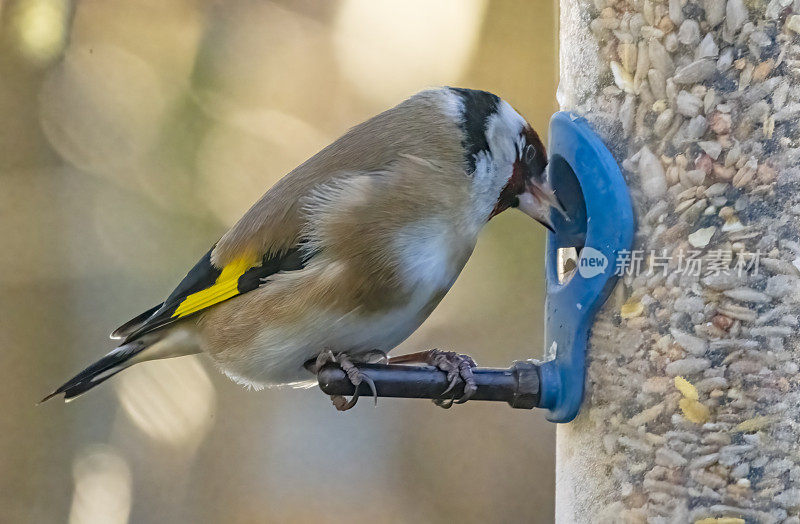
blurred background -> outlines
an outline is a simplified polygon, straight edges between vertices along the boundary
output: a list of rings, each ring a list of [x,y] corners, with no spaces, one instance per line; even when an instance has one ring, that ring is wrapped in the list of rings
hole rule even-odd
[[[113,346],[106,336],[111,329],[160,301],[219,236],[276,180],[350,127],[428,86],[453,85],[491,90],[506,99],[542,133],[556,105],[556,18],[554,1],[454,0],[231,1],[169,0],[0,0],[0,317],[0,521],[48,523],[203,522],[552,522],[554,429],[541,414],[478,401],[446,411],[424,401],[382,399],[376,409],[367,400],[348,413],[337,413],[319,389],[247,391],[226,380],[201,356],[136,366],[71,404],[36,401]],[[461,278],[434,314],[395,354],[436,347],[472,354],[482,366],[507,366],[512,360],[541,354],[543,229],[513,210],[491,221]]]

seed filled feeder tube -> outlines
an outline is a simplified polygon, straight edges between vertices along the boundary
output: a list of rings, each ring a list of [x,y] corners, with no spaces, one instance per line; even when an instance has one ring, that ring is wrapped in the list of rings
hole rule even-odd
[[[560,107],[585,117],[612,151],[627,180],[637,217],[635,244],[611,299],[595,317],[591,331],[584,403],[574,423],[557,427],[556,464],[556,522],[767,523],[800,524],[800,256],[800,83],[800,2],[784,0],[620,0],[560,0]]]

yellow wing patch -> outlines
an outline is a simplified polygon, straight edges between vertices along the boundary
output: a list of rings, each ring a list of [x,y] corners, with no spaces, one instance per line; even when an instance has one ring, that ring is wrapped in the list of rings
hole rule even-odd
[[[214,284],[207,288],[189,295],[181,302],[173,314],[171,318],[180,318],[192,314],[229,299],[239,294],[238,285],[239,278],[254,265],[253,259],[249,257],[235,260],[224,267]]]
[[[167,326],[239,295],[258,289],[272,276],[281,272],[296,271],[304,269],[307,255],[296,246],[280,253],[268,253],[261,256],[254,254],[243,255],[221,268],[213,264],[212,257],[216,245],[199,260],[162,304],[128,322],[116,333],[127,341],[134,340],[142,335]]]

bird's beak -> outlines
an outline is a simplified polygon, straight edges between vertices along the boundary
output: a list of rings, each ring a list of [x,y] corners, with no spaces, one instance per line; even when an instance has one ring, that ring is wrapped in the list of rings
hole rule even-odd
[[[526,185],[526,190],[518,196],[519,204],[518,209],[539,222],[551,231],[555,231],[553,225],[551,218],[551,209],[555,209],[566,218],[569,219],[566,211],[563,205],[556,195],[550,184],[546,181],[539,183],[530,181]]]

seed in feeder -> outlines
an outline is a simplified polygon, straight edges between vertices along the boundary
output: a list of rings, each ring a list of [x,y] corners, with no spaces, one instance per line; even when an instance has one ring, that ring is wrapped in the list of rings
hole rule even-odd
[[[621,306],[620,314],[623,319],[628,319],[637,317],[641,315],[644,311],[644,307],[641,302],[635,300],[626,302],[623,306]]]
[[[718,314],[712,318],[712,324],[722,330],[727,331],[733,324],[733,320],[727,316]]]
[[[711,227],[698,229],[698,230],[688,236],[688,241],[691,246],[697,248],[702,248],[707,246],[713,236],[716,232],[717,228],[713,226]]]
[[[742,89],[742,88],[750,85],[752,78],[754,67],[751,63],[747,62],[740,75],[739,80],[739,88]]]
[[[619,88],[628,93],[634,93],[634,89],[633,76],[627,71],[617,62],[612,61],[610,65],[615,83]]]
[[[661,415],[664,410],[665,404],[662,402],[646,409],[630,418],[629,424],[634,427],[638,427],[649,423],[657,419]]]
[[[731,48],[728,48],[721,54],[717,62],[717,69],[722,72],[729,70],[733,63],[733,52]]]
[[[771,298],[766,294],[757,290],[746,287],[740,287],[729,290],[723,291],[723,295],[735,300],[743,302],[762,303],[767,303],[771,301]]]
[[[697,50],[698,58],[716,58],[719,53],[719,49],[715,42],[711,33],[708,33],[705,37],[700,43]]]
[[[689,187],[701,185],[704,181],[706,174],[704,170],[700,169],[692,170],[684,172],[685,177],[682,181]]]
[[[706,353],[708,346],[707,342],[703,339],[682,331],[675,328],[671,328],[670,333],[674,338],[676,343],[690,353],[694,355],[702,355]],[[683,308],[679,309],[678,300],[675,304],[675,309],[680,311],[682,309],[684,312],[689,313],[697,307],[693,304],[682,304]],[[700,297],[695,297],[701,300]]]
[[[648,50],[646,42],[642,40],[638,43],[637,47],[635,67],[635,73],[634,80],[637,90],[647,76],[650,65]]]
[[[687,224],[696,222],[704,211],[707,206],[707,200],[702,199],[699,200],[683,213],[681,215],[681,219]]]
[[[752,433],[763,429],[773,423],[774,419],[769,416],[758,416],[744,421],[740,423],[735,427],[734,431],[745,433]]]
[[[655,38],[651,38],[648,44],[648,50],[651,63],[651,66],[664,74],[665,78],[671,76],[674,70],[674,63],[669,53],[661,43]]]
[[[733,183],[734,187],[740,188],[749,184],[753,179],[757,170],[757,162],[753,156],[752,158],[743,165],[733,178]]]
[[[704,114],[710,114],[714,109],[719,102],[716,90],[712,88],[707,90],[703,100],[704,106]]]
[[[681,1],[679,0],[669,0],[668,5],[668,14],[672,21],[675,25],[681,24],[683,17]]]
[[[698,116],[703,105],[702,99],[686,91],[680,91],[676,98],[676,109],[678,113],[688,117],[693,117]]]
[[[663,196],[666,191],[666,181],[663,166],[658,158],[645,146],[639,151],[639,172],[641,179],[641,186],[642,190],[647,197],[654,200]]]
[[[718,135],[730,133],[731,128],[731,115],[717,111],[712,113],[708,119],[708,123],[711,130]]]
[[[708,127],[706,118],[701,115],[697,115],[690,120],[686,126],[684,131],[685,133],[685,138],[691,141],[695,141],[704,135]]]
[[[661,18],[657,27],[665,33],[670,33],[675,28],[675,24],[673,22],[667,15]]]
[[[706,21],[711,29],[717,26],[724,20],[725,14],[725,7],[726,3],[725,0],[705,0],[702,2]]]
[[[665,370],[667,374],[673,376],[695,374],[703,371],[709,368],[711,364],[710,360],[702,358],[687,358],[672,362],[666,365]]]
[[[664,74],[659,69],[650,69],[647,73],[649,85],[654,96],[659,99],[665,99],[667,95],[666,92],[666,79]]]
[[[696,198],[690,198],[690,199],[680,202],[675,208],[674,212],[677,213],[681,213],[690,207],[696,202]]]
[[[710,158],[714,160],[718,159],[721,153],[722,149],[722,145],[717,141],[700,141],[698,144],[703,151],[705,151]]]
[[[769,104],[766,101],[762,100],[753,104],[744,114],[743,123],[750,124],[757,122],[763,122],[769,114],[770,108]]]
[[[763,122],[762,130],[764,135],[767,139],[771,139],[773,137],[775,125],[775,120],[773,116],[768,116],[770,117],[765,118]]]
[[[796,33],[800,33],[800,15],[793,15],[788,18],[786,25],[786,28]]]
[[[690,421],[696,424],[703,424],[708,421],[710,414],[709,409],[704,405],[698,401],[687,398],[682,398],[679,402],[679,406],[685,418]]]
[[[669,468],[679,467],[685,465],[689,461],[676,451],[663,446],[655,452],[655,464]]]
[[[724,163],[726,167],[730,167],[735,165],[741,158],[741,146],[739,142],[735,141],[733,146],[730,149],[726,155]]]
[[[766,79],[766,78],[772,70],[774,66],[774,60],[771,58],[757,65],[753,72],[753,81],[760,82]]]
[[[775,169],[771,166],[765,163],[760,165],[757,169],[757,178],[760,183],[771,183],[775,180],[777,175]],[[773,124],[774,126],[774,119]]]
[[[748,12],[742,0],[728,0],[726,8],[726,14],[725,25],[731,35],[734,35],[744,24],[748,16]]]
[[[711,77],[716,70],[716,63],[710,59],[702,58],[678,69],[673,79],[676,83],[687,84],[701,82]]]
[[[629,42],[621,42],[616,49],[622,65],[627,72],[634,73],[636,69],[637,53],[637,45]]]
[[[692,45],[697,44],[700,40],[700,30],[699,25],[696,20],[688,19],[682,23],[678,32],[678,40],[685,45]]]
[[[711,174],[713,167],[713,161],[711,157],[707,154],[700,154],[695,160],[694,165],[695,169],[701,170],[706,174]]]
[[[724,194],[729,186],[725,183],[719,182],[712,185],[705,189],[705,196],[710,198],[719,197]]]
[[[712,171],[715,177],[720,180],[731,180],[735,174],[735,170],[731,167],[727,167],[723,165],[719,164],[714,164]]]
[[[691,277],[684,272],[623,279],[628,290],[613,311],[626,318],[621,329],[606,315],[596,340],[600,348],[621,346],[626,337],[614,331],[640,324],[645,331],[636,345],[624,351],[597,351],[598,364],[588,370],[596,402],[589,415],[597,431],[618,426],[613,447],[605,449],[613,482],[621,488],[607,497],[621,520],[670,520],[708,524],[743,524],[750,521],[800,524],[800,462],[791,453],[797,428],[775,414],[790,412],[791,393],[798,384],[794,342],[784,334],[797,331],[800,276],[800,246],[780,245],[800,215],[800,196],[775,185],[779,181],[790,189],[800,178],[800,135],[795,127],[800,117],[800,0],[585,0],[618,21],[618,31],[605,30],[597,37],[605,65],[615,59],[633,78],[634,93],[623,93],[610,74],[592,77],[596,94],[572,105],[591,116],[612,142],[623,122],[625,169],[630,176],[640,220],[639,248],[672,254],[684,250],[760,253],[757,260],[766,275],[730,268],[721,275]],[[643,444],[630,465],[628,455],[639,446],[616,443],[619,432]],[[629,398],[628,417],[610,407],[618,398]],[[601,370],[621,359],[620,374],[610,376]],[[633,44],[637,44],[635,69],[631,68]],[[720,449],[744,443],[748,448]],[[630,494],[643,497],[633,505]],[[700,300],[699,310],[687,298]],[[739,392],[727,396],[732,386]]]
[[[674,112],[670,107],[661,112],[656,119],[653,129],[656,135],[660,137],[664,137],[669,129],[673,121],[674,117]]]
[[[732,217],[731,219],[727,220],[721,228],[721,232],[731,233],[741,231],[747,228],[741,223],[737,217]]]
[[[693,400],[695,401],[699,400],[699,396],[696,387],[687,380],[681,376],[675,376],[674,381],[675,387],[678,389],[685,399]]]
[[[669,33],[664,39],[664,46],[668,52],[673,53],[678,49],[679,45],[677,37],[675,33]]]

